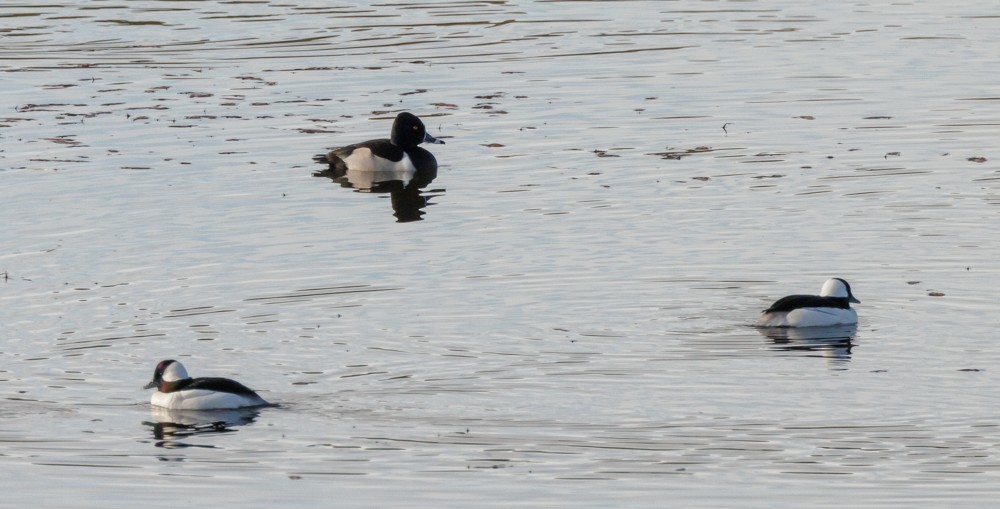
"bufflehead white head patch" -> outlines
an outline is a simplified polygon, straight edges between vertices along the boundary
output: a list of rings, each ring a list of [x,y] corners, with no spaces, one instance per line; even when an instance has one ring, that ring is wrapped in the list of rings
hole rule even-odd
[[[852,295],[850,286],[844,279],[838,278],[831,278],[825,282],[820,292],[820,297],[827,297],[848,298],[850,302],[857,303],[861,302]]]
[[[168,359],[160,362],[155,369],[153,379],[143,388],[147,389],[155,387],[158,388],[164,382],[170,383],[190,378],[182,364],[172,359]]]

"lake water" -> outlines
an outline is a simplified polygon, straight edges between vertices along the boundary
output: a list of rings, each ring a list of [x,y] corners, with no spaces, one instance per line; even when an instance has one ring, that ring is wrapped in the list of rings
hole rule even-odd
[[[0,115],[0,324],[0,470],[9,507],[117,507],[197,505],[453,508],[484,507],[842,507],[847,499],[881,507],[988,506],[1000,496],[1000,440],[997,289],[1000,284],[1000,93],[996,63],[1000,18],[994,2],[590,1],[499,0],[377,3],[310,1],[75,1],[57,3],[9,2],[0,7],[0,84],[7,107]],[[310,157],[331,147],[388,135],[393,116],[412,110],[447,144],[430,146],[441,165],[435,178],[405,192],[373,192],[321,176]],[[151,409],[145,385],[159,360],[181,359],[192,375],[235,377],[281,406],[219,415],[173,415]],[[832,275],[848,279],[861,302],[856,329],[769,336],[750,326],[769,302],[789,293],[814,293]]]

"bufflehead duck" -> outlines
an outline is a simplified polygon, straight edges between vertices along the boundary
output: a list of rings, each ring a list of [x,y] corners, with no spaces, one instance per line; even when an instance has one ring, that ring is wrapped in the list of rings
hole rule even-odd
[[[853,295],[849,284],[842,278],[831,278],[824,283],[819,295],[792,295],[781,298],[766,309],[756,323],[757,327],[799,327],[849,325],[857,323],[857,312],[850,307],[850,303],[861,303]]]
[[[269,403],[243,384],[227,378],[211,377],[190,378],[182,364],[174,360],[164,360],[156,366],[152,380],[143,389],[156,387],[157,391],[151,396],[151,405],[176,410],[205,410],[242,408],[268,405]]]
[[[437,170],[437,161],[430,152],[417,146],[422,143],[445,144],[442,140],[436,139],[427,132],[423,123],[417,116],[407,112],[398,113],[392,127],[390,139],[376,139],[333,149],[329,153],[314,157],[317,162],[328,163],[333,169],[343,172],[348,170],[386,172],[395,173],[432,172]]]

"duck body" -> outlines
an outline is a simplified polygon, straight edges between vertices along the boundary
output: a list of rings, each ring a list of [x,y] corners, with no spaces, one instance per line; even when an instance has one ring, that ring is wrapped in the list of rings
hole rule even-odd
[[[819,295],[790,295],[776,301],[764,311],[755,324],[759,327],[824,327],[856,324],[858,319],[856,311],[850,307],[850,303],[860,303],[851,292],[850,285],[842,278],[832,278],[825,282]]]
[[[164,360],[158,364],[154,372],[153,380],[147,384],[145,388],[158,388],[149,401],[155,406],[175,410],[216,410],[243,408],[270,405],[269,403],[248,387],[234,380],[218,377],[206,377],[190,378],[182,364],[174,360]]]
[[[393,124],[390,139],[375,139],[334,149],[327,153],[313,158],[318,162],[326,163],[337,172],[358,171],[366,171],[404,176],[419,172],[436,172],[438,166],[435,156],[417,145],[424,143],[443,144],[444,142],[431,136],[420,119],[411,113],[404,112],[397,115]]]

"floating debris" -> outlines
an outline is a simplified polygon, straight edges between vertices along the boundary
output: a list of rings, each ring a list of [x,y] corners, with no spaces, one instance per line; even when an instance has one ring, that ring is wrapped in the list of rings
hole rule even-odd
[[[654,153],[652,155],[660,156],[662,159],[677,160],[690,155],[712,151],[712,148],[705,146],[700,146],[696,148],[678,151],[673,151]]]
[[[297,131],[304,134],[309,134],[332,133],[337,133],[342,132],[337,130],[322,129],[316,128],[298,128]]]
[[[75,139],[75,135],[61,135],[56,137],[48,138],[41,138],[43,140],[59,144],[72,146],[77,147],[83,146],[83,144]]]

